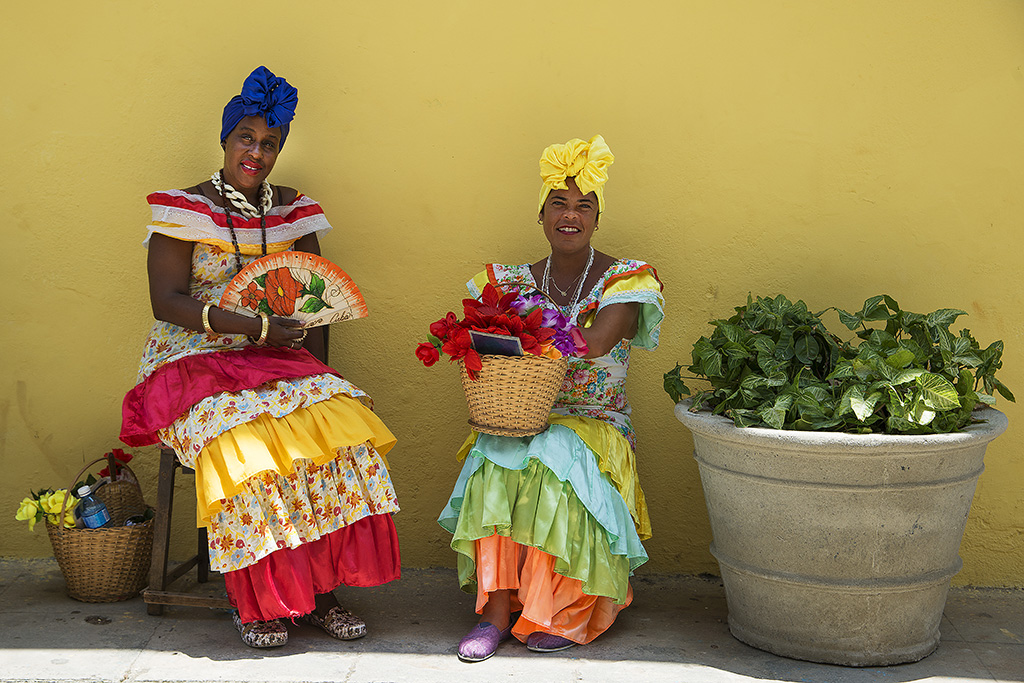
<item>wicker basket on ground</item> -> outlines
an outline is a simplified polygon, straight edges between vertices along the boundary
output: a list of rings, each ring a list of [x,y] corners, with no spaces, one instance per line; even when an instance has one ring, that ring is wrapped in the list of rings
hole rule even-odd
[[[116,464],[131,473],[131,480],[118,480],[103,484],[95,490],[94,496],[106,505],[112,521],[111,527],[96,529],[66,528],[61,524],[53,524],[47,520],[46,524],[53,551],[65,579],[67,594],[74,599],[86,602],[116,602],[134,597],[144,587],[150,563],[153,540],[153,520],[149,519],[133,526],[125,526],[125,521],[130,517],[144,514],[148,507],[144,501],[134,473],[126,464]],[[72,481],[71,487],[94,465],[105,460],[100,458],[85,466]],[[63,520],[67,506],[75,501],[68,489],[59,519]],[[110,473],[115,472],[112,456],[109,460]]]

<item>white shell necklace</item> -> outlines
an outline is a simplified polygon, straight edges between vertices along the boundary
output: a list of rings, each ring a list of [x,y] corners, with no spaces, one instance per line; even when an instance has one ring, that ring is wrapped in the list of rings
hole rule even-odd
[[[254,218],[266,214],[272,207],[272,190],[270,185],[266,180],[261,184],[260,197],[260,210],[252,205],[244,195],[222,179],[222,175],[219,170],[211,175],[211,180],[215,188],[246,218]]]
[[[594,259],[594,250],[591,245],[588,261],[580,279],[572,300],[565,306],[559,306],[560,309],[565,310],[572,311],[578,303],[585,283]],[[546,260],[545,270],[543,274],[542,285],[544,292],[550,295],[549,285],[555,284],[550,276],[551,255]],[[563,292],[563,296],[567,293]]]

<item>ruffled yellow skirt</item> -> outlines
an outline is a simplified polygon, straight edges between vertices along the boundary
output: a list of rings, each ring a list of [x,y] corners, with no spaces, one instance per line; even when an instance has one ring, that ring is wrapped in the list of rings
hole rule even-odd
[[[399,508],[384,456],[397,441],[381,420],[360,401],[346,395],[338,395],[278,418],[265,415],[231,429],[207,443],[196,460],[197,525],[209,527],[211,568],[221,571],[234,571],[253,564],[278,549],[299,547],[368,516],[397,512]]]

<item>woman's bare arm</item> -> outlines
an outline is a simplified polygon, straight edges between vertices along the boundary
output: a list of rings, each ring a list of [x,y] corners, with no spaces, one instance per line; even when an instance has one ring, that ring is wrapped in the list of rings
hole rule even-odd
[[[194,331],[203,331],[202,314],[204,304],[190,295],[189,284],[194,243],[175,239],[155,232],[150,239],[147,268],[148,266],[150,297],[153,313],[156,318]],[[236,314],[213,306],[209,313],[210,326],[219,334],[245,334],[255,338],[260,336],[262,328],[262,319]],[[271,317],[265,344],[273,346],[288,346],[302,334],[294,322],[284,318]]]
[[[594,358],[608,354],[621,339],[631,339],[636,333],[638,328],[639,302],[610,304],[599,311],[592,325],[586,328],[579,328],[588,345],[588,353],[583,357]]]

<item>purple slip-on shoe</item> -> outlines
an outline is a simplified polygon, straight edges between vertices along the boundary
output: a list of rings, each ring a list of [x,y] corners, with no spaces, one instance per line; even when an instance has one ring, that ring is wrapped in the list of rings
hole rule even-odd
[[[506,629],[499,631],[496,626],[488,622],[482,622],[473,627],[469,633],[460,641],[458,649],[458,658],[465,662],[478,662],[486,660],[495,653],[499,644],[511,636],[512,625],[516,622],[513,618]]]
[[[573,641],[558,635],[546,633],[539,631],[529,634],[526,645],[529,650],[542,653],[555,652],[565,650],[578,644]]]

